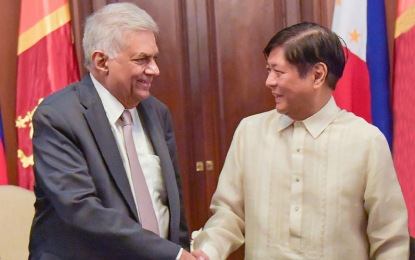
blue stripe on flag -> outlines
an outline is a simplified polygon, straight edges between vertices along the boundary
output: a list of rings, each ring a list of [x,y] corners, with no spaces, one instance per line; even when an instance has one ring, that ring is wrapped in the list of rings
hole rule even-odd
[[[2,122],[1,111],[1,107],[0,109],[0,134],[1,142],[3,145],[4,147],[4,140],[3,127]]]
[[[393,123],[390,96],[389,75],[390,75],[388,46],[387,37],[386,22],[385,5],[384,1],[374,0],[368,0],[367,5],[367,24],[368,28],[367,47],[367,52],[366,57],[370,80],[371,100],[371,104],[372,124],[378,127],[385,136],[389,144],[390,148],[392,148]]]

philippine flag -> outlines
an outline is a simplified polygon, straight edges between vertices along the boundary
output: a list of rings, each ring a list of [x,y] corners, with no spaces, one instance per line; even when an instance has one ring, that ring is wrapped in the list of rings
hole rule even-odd
[[[392,130],[393,124],[390,97],[389,74],[389,59],[387,39],[385,5],[384,1],[374,0],[336,0],[333,21],[332,30],[340,36],[344,41],[347,61],[343,76],[339,81],[333,94],[338,106],[363,118],[368,122],[378,127],[386,137],[390,146],[392,145]]]

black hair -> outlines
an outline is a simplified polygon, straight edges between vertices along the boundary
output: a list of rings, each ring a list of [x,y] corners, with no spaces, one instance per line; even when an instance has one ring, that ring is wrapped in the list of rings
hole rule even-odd
[[[343,73],[346,61],[342,45],[340,41],[340,37],[330,30],[317,24],[308,22],[304,22],[286,28],[278,32],[268,43],[263,52],[267,59],[273,49],[277,47],[283,47],[285,58],[288,62],[296,67],[301,77],[304,78],[312,67],[319,62],[324,63],[327,67],[328,72],[326,77],[326,81],[329,87],[334,90],[338,81],[341,77]]]

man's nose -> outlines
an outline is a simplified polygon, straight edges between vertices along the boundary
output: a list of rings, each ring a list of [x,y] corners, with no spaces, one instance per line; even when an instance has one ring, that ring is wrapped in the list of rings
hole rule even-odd
[[[276,86],[276,81],[275,77],[274,77],[270,74],[268,74],[267,78],[265,83],[267,87],[271,87],[269,88]]]
[[[156,60],[152,60],[148,66],[146,67],[145,72],[146,74],[154,76],[158,76],[160,73],[159,68],[156,62],[154,61]]]

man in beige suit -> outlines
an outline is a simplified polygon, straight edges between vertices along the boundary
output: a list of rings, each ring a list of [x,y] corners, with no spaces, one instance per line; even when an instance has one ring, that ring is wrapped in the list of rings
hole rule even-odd
[[[409,240],[407,212],[386,139],[378,129],[355,115],[339,108],[331,95],[344,70],[345,58],[341,43],[336,35],[328,29],[312,23],[302,23],[282,30],[271,39],[264,51],[267,62],[268,75],[266,83],[276,101],[276,110],[271,111],[245,118],[237,128],[211,204],[213,215],[206,224],[202,233],[196,238],[194,255],[212,260],[224,259],[245,242],[245,259],[323,259],[327,260],[408,259],[409,249]]]

